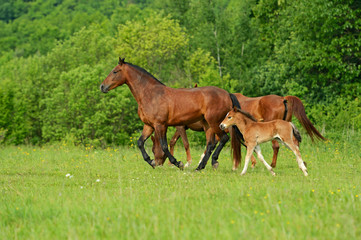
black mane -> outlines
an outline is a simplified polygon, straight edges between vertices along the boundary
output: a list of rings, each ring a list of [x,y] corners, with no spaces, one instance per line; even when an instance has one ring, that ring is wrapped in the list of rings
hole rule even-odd
[[[143,73],[147,74],[148,75],[160,83],[160,84],[165,85],[165,84],[160,81],[156,78],[150,73],[144,69],[136,65],[126,62],[125,63],[135,68]]]

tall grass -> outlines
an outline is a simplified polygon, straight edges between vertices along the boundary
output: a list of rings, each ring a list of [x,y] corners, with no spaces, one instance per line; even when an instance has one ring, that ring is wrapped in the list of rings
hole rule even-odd
[[[104,149],[95,149],[91,146],[83,147],[74,147],[63,144],[41,147],[19,146],[0,147],[0,239],[160,239],[241,239],[356,239],[361,237],[361,186],[360,169],[361,157],[359,151],[361,134],[357,132],[350,135],[335,135],[329,142],[313,144],[307,137],[301,145],[301,152],[304,159],[308,164],[309,177],[304,177],[299,169],[292,152],[281,146],[278,164],[275,171],[278,176],[274,177],[259,163],[254,169],[250,168],[245,176],[239,176],[240,170],[232,173],[229,146],[221,153],[219,170],[214,171],[209,164],[203,172],[195,172],[196,163],[203,150],[199,147],[192,147],[193,165],[183,171],[167,165],[153,169],[142,160],[140,152],[134,147],[120,147]],[[262,149],[266,159],[270,162],[272,155],[270,144],[263,144]],[[185,154],[180,144],[176,149],[175,157],[185,162]]]

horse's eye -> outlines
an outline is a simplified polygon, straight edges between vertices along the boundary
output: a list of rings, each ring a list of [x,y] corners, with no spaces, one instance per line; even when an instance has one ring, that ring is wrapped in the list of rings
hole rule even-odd
[[[115,74],[118,72],[114,71],[112,72]]]
[[[231,119],[233,117],[229,116],[228,119]]]

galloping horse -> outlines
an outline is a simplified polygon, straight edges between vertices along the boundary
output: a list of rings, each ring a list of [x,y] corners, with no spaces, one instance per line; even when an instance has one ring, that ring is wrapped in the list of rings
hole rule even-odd
[[[299,132],[293,124],[293,123],[282,120],[279,119],[267,122],[259,122],[249,113],[239,109],[235,108],[231,111],[230,111],[220,125],[220,129],[225,129],[231,126],[236,125],[243,135],[245,143],[247,147],[247,152],[245,160],[245,164],[241,174],[242,176],[246,173],[249,162],[254,150],[258,157],[264,164],[273,176],[275,174],[271,166],[268,165],[261,152],[259,144],[276,139],[284,143],[287,147],[291,149],[295,155],[299,167],[306,177],[308,174],[307,169],[301,157],[299,149],[299,144],[301,141],[301,136]]]
[[[299,121],[313,141],[315,139],[326,140],[316,129],[306,115],[304,106],[301,100],[295,96],[289,96],[283,97],[275,95],[269,95],[258,97],[247,97],[239,93],[234,93],[234,94],[239,102],[242,110],[249,112],[253,116],[260,122],[267,122],[272,120],[281,119],[291,122],[294,115]],[[189,164],[191,161],[191,157],[189,151],[189,144],[186,138],[185,126],[181,127],[178,127],[170,143],[170,149],[172,153],[178,137],[182,137],[183,142],[187,152],[187,160]],[[240,162],[240,144],[236,140],[232,145],[234,157],[233,160],[233,169],[236,170]],[[279,144],[277,140],[272,140],[272,145],[274,153],[271,166],[275,169],[279,150]],[[158,148],[153,151],[156,159],[164,159],[164,153]],[[186,127],[196,131],[202,131],[202,124],[197,123]],[[252,156],[252,165],[256,164],[255,160]]]
[[[109,74],[100,86],[100,90],[104,93],[124,84],[128,85],[131,92],[138,104],[138,114],[144,125],[142,133],[138,141],[138,146],[145,161],[154,168],[156,164],[154,160],[151,160],[144,147],[144,143],[153,132],[160,142],[163,151],[169,159],[171,163],[183,170],[184,165],[181,161],[177,161],[169,151],[167,142],[166,133],[168,126],[178,126],[191,124],[200,121],[206,121],[209,127],[206,131],[206,135],[207,143],[205,156],[197,168],[198,171],[204,168],[212,152],[216,146],[215,135],[220,139],[220,143],[212,155],[212,164],[214,168],[218,168],[218,155],[229,138],[227,134],[218,127],[220,123],[233,106],[240,106],[235,96],[222,89],[215,87],[206,87],[186,89],[175,89],[166,86],[145,70],[140,67],[124,61],[124,59],[119,58],[119,62]]]

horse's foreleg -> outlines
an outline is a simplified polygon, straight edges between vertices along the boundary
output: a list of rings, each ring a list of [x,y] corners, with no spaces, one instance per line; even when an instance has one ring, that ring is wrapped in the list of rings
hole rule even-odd
[[[247,151],[245,159],[245,164],[243,169],[241,173],[241,175],[245,175],[247,170],[248,166],[250,160],[255,147],[255,145],[251,144],[253,145],[249,144],[245,144],[247,145]]]
[[[145,150],[144,145],[145,142],[148,138],[153,132],[154,130],[151,126],[147,125],[144,125],[143,128],[142,134],[140,138],[138,139],[137,143],[140,150],[142,154],[144,160],[150,165],[154,168],[156,164],[155,164],[154,160],[152,161],[149,156]]]
[[[266,162],[261,152],[261,149],[259,145],[256,146],[254,151],[255,151],[257,155],[260,160],[266,167],[271,173],[274,177],[276,175],[273,170],[271,166]]]
[[[279,145],[278,141],[276,140],[272,140],[272,146],[274,154],[273,155],[272,164],[271,162],[271,167],[275,168],[276,167],[277,159],[278,154],[280,146]]]
[[[196,171],[198,171],[204,169],[210,156],[216,145],[215,136],[212,130],[210,129],[209,128],[206,132],[206,134],[207,144],[205,153],[198,166],[196,169]]]
[[[173,164],[182,170],[184,169],[184,166],[182,162],[180,160],[179,163],[169,151],[168,146],[166,134],[166,130],[167,130],[166,126],[162,125],[157,125],[155,128],[155,130],[158,137],[159,135],[161,146],[163,151],[166,155],[172,164]]]
[[[221,136],[220,137],[219,145],[217,147],[212,156],[212,164],[213,168],[217,169],[219,164],[217,160],[218,160],[219,155],[224,146],[227,142],[229,140],[229,136],[225,133]]]

